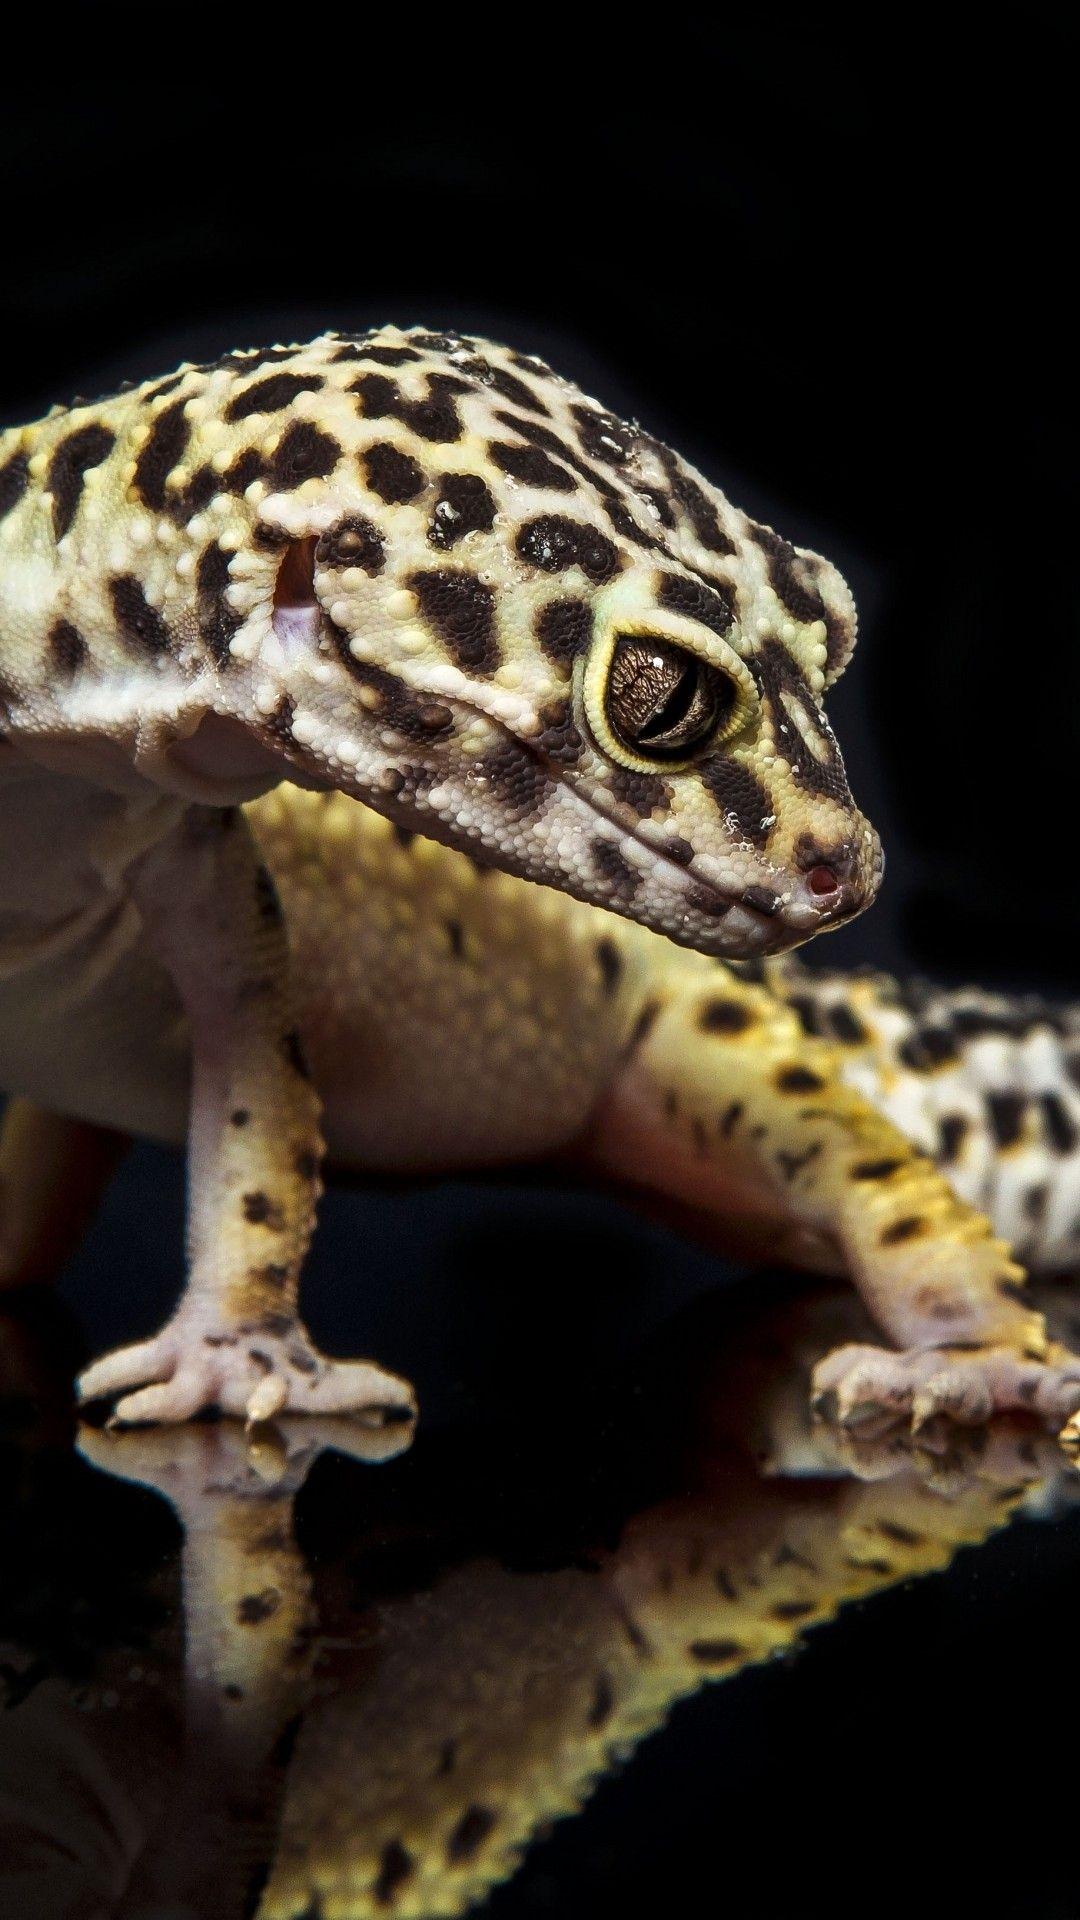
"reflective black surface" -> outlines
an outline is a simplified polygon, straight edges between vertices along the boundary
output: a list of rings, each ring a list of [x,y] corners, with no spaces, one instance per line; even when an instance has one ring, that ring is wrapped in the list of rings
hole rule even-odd
[[[497,1307],[524,1232],[536,1234],[537,1196],[512,1190],[490,1196],[502,1226],[444,1231],[458,1264],[453,1293],[438,1301],[443,1382],[417,1438],[296,1422],[247,1443],[235,1424],[117,1436],[74,1426],[67,1393],[78,1334],[62,1302],[16,1302],[3,1324],[4,1444],[0,1662],[8,1704],[0,1722],[0,1913],[175,1920],[450,1912],[487,1895],[494,1913],[692,1912],[708,1899],[744,1915],[980,1912],[1059,1916],[1078,1910],[1070,1846],[1076,1686],[1073,1641],[1080,1549],[1074,1473],[1042,1436],[1010,1428],[918,1456],[897,1443],[853,1450],[807,1424],[804,1381],[812,1356],[860,1325],[851,1296],[759,1278],[702,1293],[703,1262],[663,1231],[613,1220],[574,1245],[575,1196],[546,1194],[553,1290],[510,1335]],[[429,1326],[412,1357],[422,1381],[436,1337]],[[611,1278],[635,1245],[617,1316]],[[354,1226],[387,1203],[351,1196]]]

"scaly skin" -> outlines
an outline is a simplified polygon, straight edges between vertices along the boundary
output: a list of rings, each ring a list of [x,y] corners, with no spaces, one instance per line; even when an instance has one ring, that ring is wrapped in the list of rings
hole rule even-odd
[[[120,1420],[180,1419],[211,1404],[258,1419],[287,1409],[409,1412],[410,1388],[364,1363],[330,1363],[314,1351],[296,1316],[297,1283],[318,1189],[320,1095],[334,1159],[356,1166],[460,1164],[575,1148],[590,1166],[673,1193],[758,1235],[778,1219],[849,1266],[879,1319],[913,1356],[854,1356],[821,1384],[842,1414],[946,1407],[968,1418],[1021,1400],[1058,1422],[1080,1402],[1080,1375],[1014,1293],[1020,1270],[911,1145],[845,1084],[841,1063],[777,999],[716,966],[776,953],[862,908],[881,874],[876,838],[853,805],[819,698],[855,643],[852,602],[836,571],[749,520],[668,451],[540,366],[487,344],[390,329],[200,367],[6,435],[0,446],[0,764],[7,890],[0,925],[1,1083],[63,1113],[175,1136],[189,1077],[190,1284],[176,1319],[157,1339],[94,1365],[84,1392],[121,1395]]]

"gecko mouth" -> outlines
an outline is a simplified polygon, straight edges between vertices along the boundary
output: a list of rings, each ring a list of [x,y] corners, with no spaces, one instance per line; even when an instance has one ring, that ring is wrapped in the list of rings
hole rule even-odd
[[[596,795],[573,783],[544,752],[528,741],[500,726],[505,739],[542,770],[547,780],[561,788],[599,820],[648,854],[660,871],[674,880],[685,899],[687,922],[711,921],[719,926],[736,910],[758,934],[752,944],[754,953],[777,952],[806,940],[827,922],[827,911],[816,910],[808,903],[792,916],[783,897],[762,885],[751,885],[738,894],[719,887],[715,882],[694,871],[693,865],[675,860],[659,845],[608,810]]]

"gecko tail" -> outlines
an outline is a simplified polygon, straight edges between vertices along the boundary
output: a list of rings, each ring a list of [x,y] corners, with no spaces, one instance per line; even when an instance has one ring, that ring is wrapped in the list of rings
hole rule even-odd
[[[1054,1004],[1036,997],[1012,997],[972,987],[946,989],[918,980],[903,982],[872,972],[827,973],[789,957],[766,965],[768,985],[795,1010],[807,1032],[832,1042],[840,1054],[844,1078],[938,1164],[961,1199],[986,1214],[1023,1263],[1038,1274],[1080,1272],[1080,1003]]]

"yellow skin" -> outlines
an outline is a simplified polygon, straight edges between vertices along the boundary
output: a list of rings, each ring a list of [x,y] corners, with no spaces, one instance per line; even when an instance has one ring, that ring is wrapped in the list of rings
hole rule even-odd
[[[348,1166],[430,1167],[574,1151],[589,1168],[655,1187],[786,1253],[849,1267],[884,1328],[910,1355],[848,1352],[818,1379],[819,1392],[846,1417],[947,1410],[967,1419],[1020,1403],[1057,1424],[1080,1403],[1080,1373],[1015,1293],[1019,1270],[982,1220],[844,1078],[835,1052],[808,1038],[783,998],[719,970],[720,957],[755,960],[825,929],[868,903],[880,876],[879,846],[851,799],[819,695],[851,655],[855,611],[836,570],[750,521],[672,454],[540,366],[487,344],[390,330],[196,368],[9,434],[0,443],[0,752],[6,892],[0,912],[0,1083],[60,1113],[169,1137],[189,1137],[191,1279],[175,1321],[155,1340],[95,1364],[83,1392],[118,1395],[120,1420],[182,1419],[211,1404],[256,1420],[288,1409],[408,1413],[411,1388],[367,1363],[331,1363],[314,1351],[296,1316],[297,1282],[317,1198],[320,1100],[333,1159]],[[19,1139],[9,1131],[8,1242],[18,1241]]]

